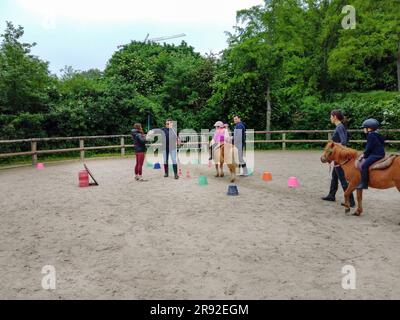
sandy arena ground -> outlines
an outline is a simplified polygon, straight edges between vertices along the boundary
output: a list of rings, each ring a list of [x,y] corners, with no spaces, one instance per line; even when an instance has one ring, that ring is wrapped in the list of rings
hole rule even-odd
[[[0,171],[1,216],[0,233],[0,299],[320,299],[400,299],[400,193],[395,189],[384,191],[368,190],[365,195],[365,213],[363,217],[346,216],[339,202],[327,203],[320,200],[328,191],[330,178],[327,165],[322,165],[319,160],[320,152],[274,152],[257,152],[254,177],[238,178],[239,197],[227,197],[228,178],[213,178],[214,171],[206,166],[191,166],[192,179],[164,179],[160,171],[145,168],[145,176],[150,180],[141,184],[133,180],[133,159],[107,159],[86,161],[101,185],[84,189],[77,187],[78,172],[83,167],[79,161],[47,165],[43,171],[30,167]],[[56,267],[57,289],[52,291],[42,289],[42,268],[45,264]],[[342,290],[342,269],[346,264],[356,267],[356,290]],[[287,178],[291,176],[297,176],[302,186],[298,189],[288,189]],[[209,186],[199,186],[196,179],[201,173],[209,176]],[[274,181],[267,183],[260,178],[264,169],[272,172]]]

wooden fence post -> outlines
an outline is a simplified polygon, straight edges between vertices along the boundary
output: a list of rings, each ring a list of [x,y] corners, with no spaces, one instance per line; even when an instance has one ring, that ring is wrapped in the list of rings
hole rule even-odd
[[[79,139],[79,148],[81,149],[80,152],[80,160],[83,161],[84,161],[85,157],[84,143],[84,139]]]
[[[32,157],[32,164],[35,165],[37,164],[38,157],[37,156],[37,142],[35,141],[31,141],[31,151],[33,152]]]
[[[286,150],[286,133],[282,133],[282,141],[283,139],[282,144],[282,150]]]
[[[121,147],[121,157],[124,157],[125,155],[125,141],[124,137],[121,137],[121,143],[120,141]]]
[[[328,134],[328,141],[332,140],[332,134],[330,131]]]

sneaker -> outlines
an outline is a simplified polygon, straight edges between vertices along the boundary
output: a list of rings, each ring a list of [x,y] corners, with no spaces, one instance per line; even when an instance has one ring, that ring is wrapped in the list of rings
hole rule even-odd
[[[165,173],[164,176],[164,178],[167,178],[169,176],[168,173]]]
[[[177,181],[179,179],[179,175],[177,174],[176,173],[174,177]]]
[[[135,175],[135,180],[138,181],[139,179],[138,175]]]

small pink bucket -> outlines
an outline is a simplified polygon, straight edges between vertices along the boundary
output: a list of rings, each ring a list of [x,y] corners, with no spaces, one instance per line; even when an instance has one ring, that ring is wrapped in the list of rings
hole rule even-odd
[[[37,163],[37,164],[36,168],[40,170],[44,169],[44,164],[42,163]]]
[[[288,180],[288,186],[291,188],[297,188],[299,187],[299,183],[297,178],[295,177],[290,177]]]

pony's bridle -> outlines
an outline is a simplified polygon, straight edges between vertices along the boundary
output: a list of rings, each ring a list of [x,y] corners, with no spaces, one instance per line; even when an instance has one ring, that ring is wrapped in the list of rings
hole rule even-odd
[[[335,168],[338,167],[342,167],[343,166],[352,160],[351,158],[347,158],[346,160],[341,163],[338,164],[334,166]]]
[[[334,166],[335,168],[340,167],[348,163],[351,159],[348,159],[343,162],[335,165]],[[326,151],[328,152],[328,157],[332,155],[334,150],[332,149],[334,148],[330,148]],[[330,161],[332,161],[331,159]]]
[[[333,167],[337,168],[335,167],[340,167],[348,163],[351,159],[348,159],[342,163],[338,164]]]

